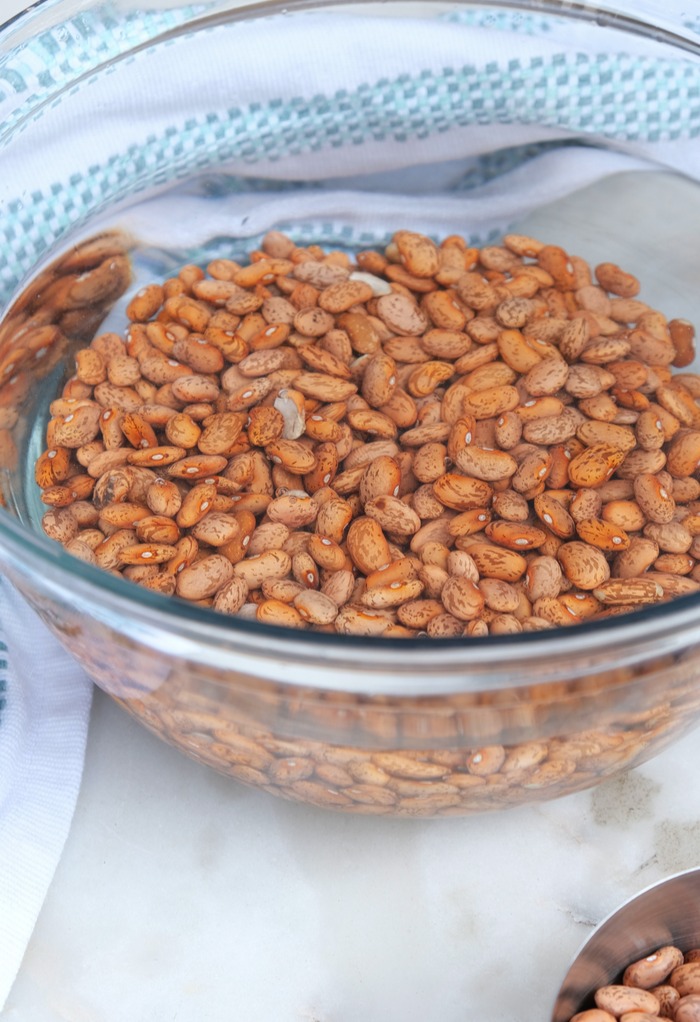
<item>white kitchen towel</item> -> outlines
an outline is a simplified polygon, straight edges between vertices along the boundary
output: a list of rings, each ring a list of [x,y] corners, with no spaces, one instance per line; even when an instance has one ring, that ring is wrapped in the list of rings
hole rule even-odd
[[[385,7],[289,11],[221,25],[211,18],[200,31],[177,31],[184,18],[211,13],[219,4],[206,2],[172,10],[122,12],[106,0],[57,29],[44,30],[10,56],[0,77],[1,174],[0,286],[7,294],[61,237],[101,215],[119,216],[148,246],[172,248],[175,236],[189,258],[224,253],[240,256],[270,227],[285,229],[296,239],[338,245],[370,245],[386,241],[397,223],[438,237],[458,231],[477,243],[494,237],[522,215],[611,173],[663,167],[700,179],[700,61],[690,53],[665,42],[587,20],[474,6],[407,5],[400,17],[388,15]],[[145,45],[121,60],[119,54],[142,39]],[[145,204],[121,214],[135,198]]]
[[[92,682],[63,651],[54,637],[9,583],[1,579],[0,592],[0,1011],[7,999],[62,852],[74,812],[82,774],[92,690]]]

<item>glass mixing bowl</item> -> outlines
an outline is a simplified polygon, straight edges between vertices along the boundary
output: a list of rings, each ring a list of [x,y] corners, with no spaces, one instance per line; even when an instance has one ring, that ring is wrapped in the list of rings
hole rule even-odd
[[[274,627],[162,596],[75,559],[44,535],[33,463],[42,449],[49,404],[73,370],[72,351],[99,330],[124,330],[124,304],[142,283],[224,254],[235,258],[256,246],[266,229],[283,229],[300,244],[312,242],[353,251],[384,242],[400,226],[443,237],[456,231],[480,245],[509,230],[535,234],[591,261],[613,260],[642,279],[645,300],[675,317],[699,318],[697,225],[700,220],[700,42],[693,16],[663,4],[635,14],[605,5],[534,3],[260,4],[45,0],[0,28],[1,80],[0,285],[5,313],[0,329],[0,562],[2,569],[98,685],[153,732],[202,763],[274,794],[343,812],[410,816],[455,815],[502,808],[572,793],[644,761],[696,723],[700,706],[700,595],[693,594],[631,614],[543,632],[455,639],[357,637]]]

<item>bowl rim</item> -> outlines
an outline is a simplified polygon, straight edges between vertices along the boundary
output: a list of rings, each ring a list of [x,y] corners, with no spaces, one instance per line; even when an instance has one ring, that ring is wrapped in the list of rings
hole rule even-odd
[[[413,694],[435,695],[438,679],[452,691],[474,691],[481,687],[517,687],[531,685],[540,680],[561,680],[564,666],[567,679],[677,651],[678,647],[700,639],[700,591],[632,612],[545,630],[502,635],[434,638],[425,636],[408,637],[360,636],[278,626],[222,613],[150,590],[74,557],[56,542],[24,525],[4,508],[0,508],[0,563],[7,561],[31,592],[37,589],[64,603],[83,606],[97,618],[120,622],[124,631],[146,641],[150,629],[157,636],[156,645],[168,650],[167,637],[176,634],[192,655],[208,642],[214,663],[220,657],[247,655],[269,661],[300,661],[323,668],[324,681],[310,676],[304,681],[309,687],[348,688],[347,684],[334,685],[325,671],[352,667],[354,673],[363,668],[388,676],[398,670],[400,676],[413,678]],[[350,690],[361,691],[368,685],[362,673]],[[521,671],[528,677],[518,680]]]

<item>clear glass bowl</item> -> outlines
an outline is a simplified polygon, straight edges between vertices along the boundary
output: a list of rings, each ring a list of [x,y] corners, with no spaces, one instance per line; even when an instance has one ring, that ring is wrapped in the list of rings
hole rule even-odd
[[[455,815],[503,808],[568,794],[642,762],[698,722],[700,706],[700,594],[635,613],[546,632],[456,640],[363,638],[277,628],[166,598],[76,560],[44,536],[33,464],[42,447],[48,405],[72,371],[71,352],[99,329],[123,330],[123,304],[142,282],[172,273],[181,264],[248,252],[267,228],[283,228],[295,239],[355,250],[383,242],[399,226],[490,242],[508,229],[538,234],[592,261],[615,261],[642,278],[645,300],[674,316],[699,319],[700,120],[698,39],[692,17],[667,7],[635,16],[604,6],[557,4],[383,3],[354,5],[157,3],[144,10],[122,0],[108,4],[45,0],[0,29],[6,71],[0,107],[3,173],[0,185],[0,281],[6,313],[0,329],[0,565],[67,648],[102,688],[152,731],[200,762],[271,793],[343,812],[410,816]],[[74,282],[124,251],[130,260],[132,280],[117,277],[86,305],[65,298]],[[59,326],[60,342],[27,332]]]

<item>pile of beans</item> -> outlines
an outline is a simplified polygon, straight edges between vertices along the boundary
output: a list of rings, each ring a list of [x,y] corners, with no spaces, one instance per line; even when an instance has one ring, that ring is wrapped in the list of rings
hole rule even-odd
[[[46,505],[43,530],[75,556],[158,592],[271,624],[363,635],[450,637],[542,630],[635,609],[700,589],[700,377],[685,370],[693,358],[694,329],[687,320],[670,319],[639,299],[637,279],[610,262],[592,267],[559,247],[516,234],[477,250],[455,235],[438,243],[403,229],[383,251],[362,251],[353,263],[345,253],[298,247],[282,233],[269,233],[245,266],[223,258],[139,290],[127,304],[125,334],[100,333],[75,356],[75,372],[51,406],[44,450],[34,471]]]
[[[619,984],[606,985],[595,992],[594,998],[596,1007],[577,1013],[570,1022],[662,1022],[671,1018],[675,1022],[698,1022],[700,1018],[700,950],[694,949],[684,953],[675,946],[665,946],[628,966]]]

